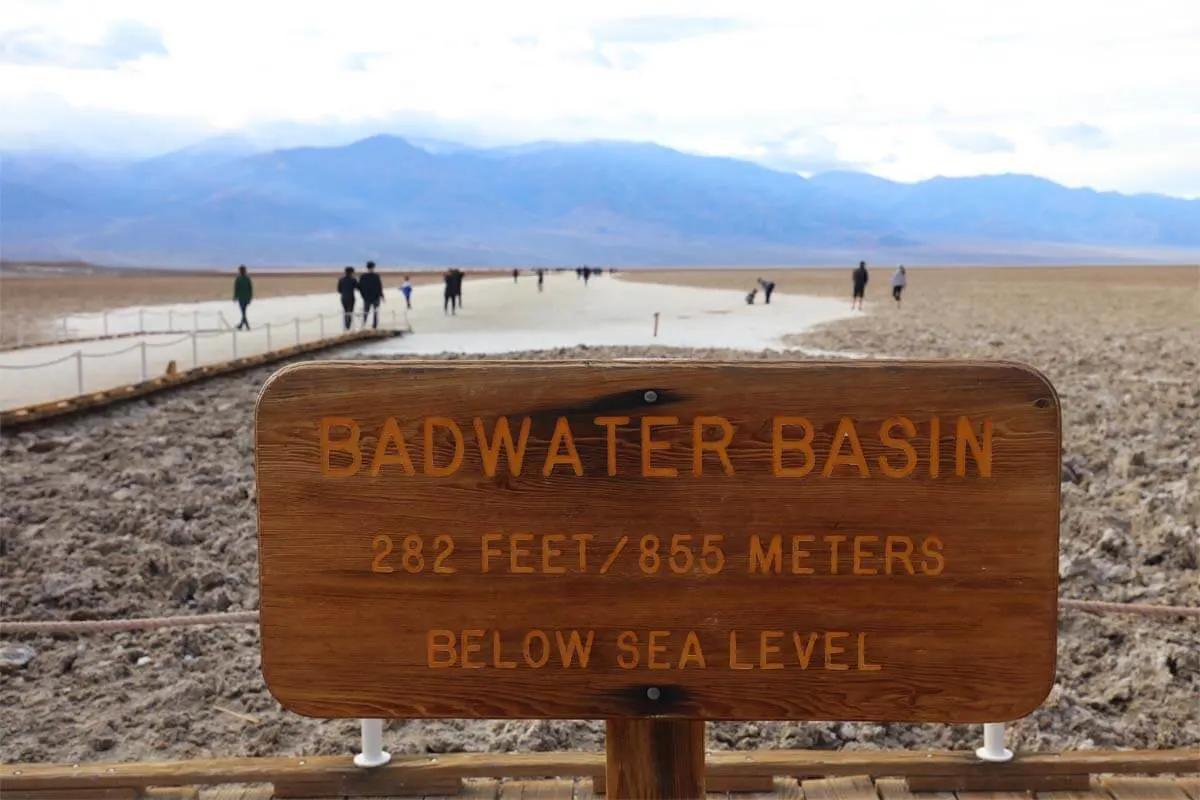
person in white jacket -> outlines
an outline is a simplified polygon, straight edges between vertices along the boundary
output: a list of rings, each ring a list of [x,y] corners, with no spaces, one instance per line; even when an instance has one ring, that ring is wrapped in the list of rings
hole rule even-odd
[[[900,265],[894,273],[891,280],[892,286],[892,295],[899,308],[901,302],[901,295],[907,283],[906,271],[904,266]]]

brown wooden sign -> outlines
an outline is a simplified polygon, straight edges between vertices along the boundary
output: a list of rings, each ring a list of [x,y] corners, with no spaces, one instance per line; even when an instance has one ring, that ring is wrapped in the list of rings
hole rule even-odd
[[[286,708],[316,717],[610,718],[781,719],[968,723],[1014,719],[1033,711],[1046,697],[1055,676],[1061,413],[1053,386],[1023,365],[972,362],[616,363],[430,362],[329,362],[292,365],[277,372],[262,391],[256,419],[263,671],[269,688]]]

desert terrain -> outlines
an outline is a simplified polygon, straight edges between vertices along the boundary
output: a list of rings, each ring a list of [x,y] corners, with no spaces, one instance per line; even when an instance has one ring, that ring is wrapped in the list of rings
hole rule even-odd
[[[890,301],[890,268],[872,269],[865,312],[789,338],[791,346],[893,357],[967,357],[1022,361],[1046,373],[1062,397],[1064,439],[1060,571],[1062,597],[1200,607],[1200,270],[1194,267],[1043,269],[911,269],[902,309]],[[24,431],[0,432],[2,618],[14,620],[102,619],[257,609],[256,537],[252,413],[257,393],[276,365]],[[137,632],[0,636],[0,646],[29,648],[28,664],[5,667],[0,694],[0,761],[118,760],[349,752],[357,747],[357,723],[308,719],[283,711],[263,684],[254,625]],[[1042,708],[1010,726],[1010,746],[1023,749],[1197,747],[1200,738],[1200,620],[1064,612],[1060,615],[1058,678]],[[979,726],[746,722],[709,725],[713,748],[973,748],[981,742]],[[385,746],[394,753],[602,748],[605,725],[595,721],[450,721],[390,721],[385,731]],[[89,288],[27,290],[51,303],[136,303],[224,297],[230,277],[180,278],[101,278]],[[849,298],[849,270],[765,270],[621,273],[618,280],[700,285],[749,291],[759,274],[776,280],[779,291]],[[569,347],[511,354],[524,359],[664,354],[745,359],[806,358],[800,352],[722,350],[718,326],[712,347],[694,349]],[[330,291],[333,276],[281,278],[258,291]],[[4,310],[26,307],[13,287],[31,278],[11,278],[0,284]]]

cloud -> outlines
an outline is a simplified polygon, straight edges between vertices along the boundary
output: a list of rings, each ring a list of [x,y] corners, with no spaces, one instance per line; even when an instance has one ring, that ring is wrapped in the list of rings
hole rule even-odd
[[[744,21],[731,18],[697,18],[662,16],[645,16],[618,19],[592,27],[592,34],[597,41],[618,44],[654,44],[674,42],[710,35],[746,29],[750,26]]]
[[[782,171],[795,172],[807,175],[833,171],[858,171],[866,168],[865,164],[847,160],[839,156],[837,144],[827,136],[819,132],[807,130],[795,130],[773,139],[761,141],[748,157],[765,166]]]
[[[568,59],[577,63],[592,65],[611,70],[635,70],[647,62],[645,55],[627,47],[607,47],[596,46],[569,54]]]
[[[9,113],[10,98],[29,93],[49,93],[80,109],[130,114],[129,143],[174,137],[148,120],[152,117],[232,131],[276,130],[292,144],[316,143],[354,131],[410,133],[436,138],[517,141],[596,139],[650,140],[684,151],[756,159],[773,167],[804,172],[857,167],[898,181],[997,172],[1036,174],[1070,185],[1198,193],[1196,131],[1200,116],[1200,71],[1179,68],[1194,62],[1200,3],[1195,0],[1139,0],[1139,14],[1084,0],[939,1],[937,14],[927,14],[927,0],[864,0],[851,4],[769,3],[765,0],[656,0],[605,0],[604,4],[514,0],[499,5],[466,0],[419,4],[340,0],[332,17],[326,0],[0,0],[0,148],[35,128],[87,150],[95,137],[53,108]],[[137,20],[141,35],[121,35],[121,20]],[[47,69],[46,64],[110,67],[106,69]],[[110,68],[140,54],[136,68]],[[122,141],[115,127],[105,146]]]
[[[983,155],[997,153],[1010,153],[1015,152],[1016,146],[1011,140],[997,134],[985,131],[941,131],[938,136],[942,141],[953,149],[969,153]]]
[[[219,133],[203,120],[141,114],[72,104],[53,94],[36,92],[12,96],[0,95],[0,147],[20,150],[31,149],[70,152],[78,151],[105,156],[151,155],[186,146]]]
[[[1105,149],[1111,144],[1109,138],[1102,128],[1082,122],[1077,124],[1050,127],[1046,129],[1044,133],[1046,141],[1055,145],[1071,145],[1083,149]]]
[[[343,64],[345,68],[351,71],[366,71],[372,61],[386,57],[386,54],[380,53],[369,52],[365,53],[353,53],[348,55],[344,60]]]
[[[168,56],[161,31],[137,21],[123,20],[109,26],[100,41],[86,44],[69,41],[43,28],[26,28],[0,33],[0,63],[30,66],[52,66],[76,69],[115,69],[122,65],[149,56]]]

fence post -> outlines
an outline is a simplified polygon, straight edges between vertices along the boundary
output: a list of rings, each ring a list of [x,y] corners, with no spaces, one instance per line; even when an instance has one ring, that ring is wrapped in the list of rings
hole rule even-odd
[[[173,315],[174,315],[173,309],[168,309],[168,325],[167,327],[168,331],[174,331]]]
[[[84,394],[83,360],[82,362],[83,355],[81,350],[75,352],[77,379],[77,394],[80,395]]]
[[[199,314],[198,310],[193,310],[193,331],[198,331],[199,327],[199,323],[198,322],[199,318]]]
[[[232,355],[235,361],[238,357],[238,349],[237,344],[238,336],[238,332],[236,329],[231,332],[232,334]]]
[[[984,727],[984,746],[976,749],[976,755],[980,760],[988,762],[1006,762],[1013,759],[1013,752],[1005,747],[1005,723],[985,723]]]
[[[144,318],[144,309],[139,308],[139,333],[145,333]]]
[[[362,751],[354,756],[354,762],[358,767],[366,768],[384,765],[390,761],[391,755],[382,749],[382,736],[383,720],[363,718],[361,722],[362,740]]]
[[[108,337],[109,333],[109,328],[108,311],[104,310],[102,313],[103,325],[103,335]]]
[[[297,316],[294,321],[295,322],[296,340],[296,344],[298,347],[301,343],[301,325],[300,320]]]
[[[266,348],[267,352],[270,352],[272,348],[271,325],[270,322],[265,323],[266,335]]]
[[[23,316],[19,314],[17,316],[16,324],[17,334],[16,332],[18,346],[23,346],[24,342]]]
[[[325,315],[320,313],[319,317],[320,339],[323,340],[326,338],[325,333],[325,325],[324,321]]]
[[[191,335],[191,339],[193,362],[193,368],[198,368],[198,342],[196,333],[194,330]]]
[[[62,332],[61,336],[61,340],[65,340],[69,339],[69,333],[67,321],[67,317],[64,316],[60,319]]]
[[[141,378],[144,383],[148,378],[147,355],[147,344],[143,339],[140,343],[141,369]]]

